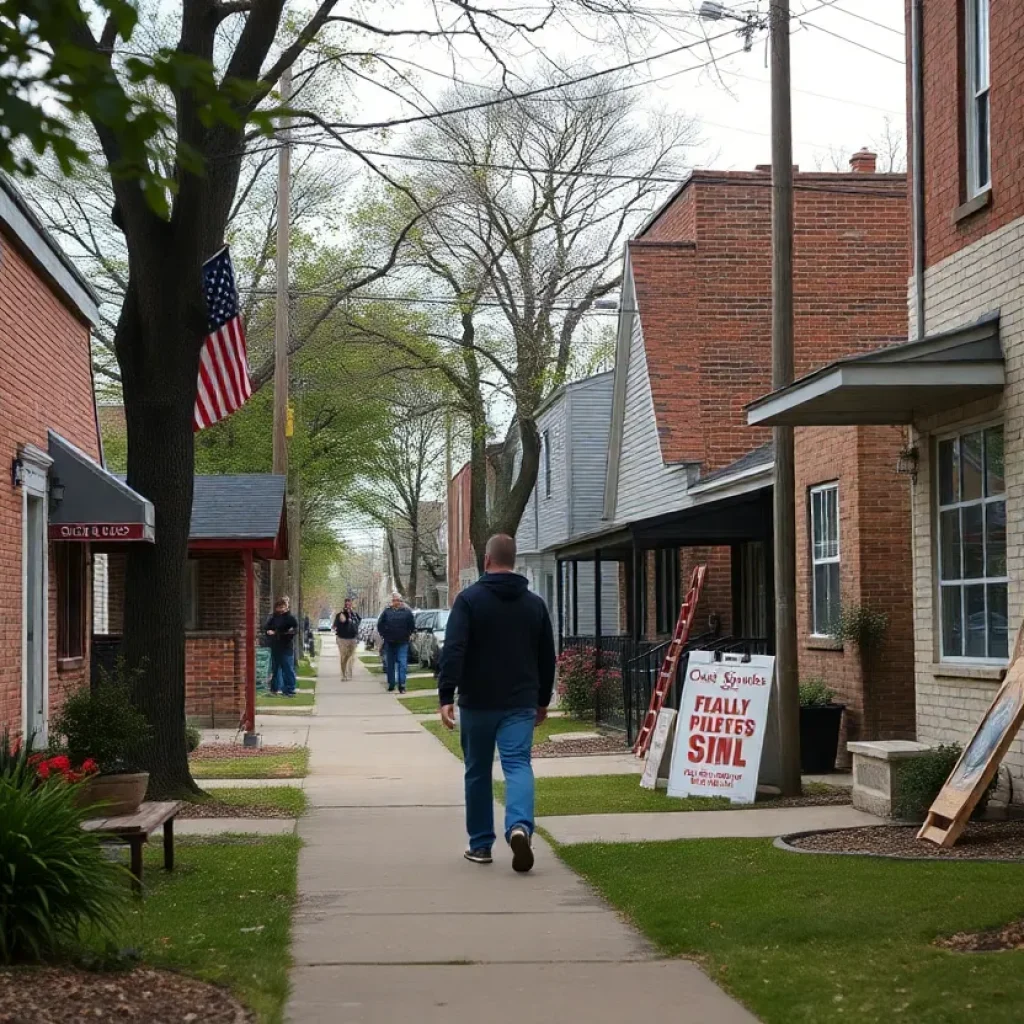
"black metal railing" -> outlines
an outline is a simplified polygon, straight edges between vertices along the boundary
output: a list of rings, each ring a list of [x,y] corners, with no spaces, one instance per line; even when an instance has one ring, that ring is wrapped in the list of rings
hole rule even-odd
[[[649,707],[653,690],[670,642],[666,641],[639,653],[623,664],[623,722],[629,744],[633,743],[641,727]],[[691,638],[684,647],[677,666],[676,675],[665,701],[665,706],[678,709],[690,650],[703,650],[754,655],[767,653],[768,641],[762,638],[746,638],[708,633]]]
[[[623,732],[627,732],[626,696],[626,667],[628,663],[655,645],[649,640],[636,640],[627,635],[617,635],[603,636],[599,639],[592,635],[563,636],[561,642],[562,650],[573,649],[594,651],[601,650],[600,667],[607,671],[617,672],[623,682],[617,686],[599,688],[595,694],[594,719],[596,725]]]

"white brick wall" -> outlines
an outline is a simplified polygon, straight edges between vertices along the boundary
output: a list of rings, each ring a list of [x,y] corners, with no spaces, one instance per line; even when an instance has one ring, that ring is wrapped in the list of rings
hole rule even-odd
[[[1024,361],[1024,219],[1019,219],[965,248],[926,272],[926,332],[934,333],[970,325],[984,315],[999,310],[1001,339],[1006,362],[1006,385],[1003,396],[955,409],[917,423],[912,434],[921,456],[913,499],[916,691],[918,739],[924,742],[965,742],[981,720],[999,686],[998,671],[991,668],[965,669],[939,663],[934,564],[935,541],[933,464],[934,434],[970,424],[1003,422],[1005,434],[1005,464],[1007,495],[1007,525],[1008,595],[1011,650],[1024,608]],[[1024,779],[1024,738],[1015,739],[1004,762],[1016,778]],[[911,338],[916,337],[914,280],[910,284]],[[1024,786],[1014,788],[1024,798]]]

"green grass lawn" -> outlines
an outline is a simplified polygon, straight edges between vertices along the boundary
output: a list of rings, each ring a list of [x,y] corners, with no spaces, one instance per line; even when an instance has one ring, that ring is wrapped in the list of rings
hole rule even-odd
[[[669,798],[665,790],[647,790],[640,787],[640,774],[579,777],[561,777],[541,778],[536,780],[536,815],[544,816],[647,812],[682,812],[738,809],[723,797],[709,797]],[[828,787],[811,783],[804,785],[804,795],[828,792]],[[774,801],[767,799],[758,803],[757,807],[771,807]],[[503,800],[503,784],[499,783],[495,793]]]
[[[292,698],[267,693],[257,694],[257,712],[262,707],[309,707],[314,705],[315,694],[308,694],[298,693]]]
[[[431,691],[436,694],[437,688],[437,680],[431,673],[429,676],[417,677],[411,676],[407,678],[407,690],[411,692],[414,691]]]
[[[159,843],[146,849],[146,899],[134,901],[118,941],[119,947],[139,949],[148,965],[180,971],[226,987],[257,1013],[262,1024],[279,1024],[288,992],[290,925],[296,890],[296,866],[300,840],[291,836],[197,842],[181,838],[176,845],[176,867],[172,873],[163,872]]]
[[[250,788],[235,788],[227,787],[207,790],[206,799],[200,799],[194,802],[201,804],[208,800],[239,807],[271,807],[287,813],[288,817],[300,817],[305,813],[307,806],[306,795],[302,789],[291,785]]]
[[[414,714],[422,714],[435,713],[439,710],[438,699],[436,694],[399,698],[401,705]]]
[[[283,753],[260,754],[230,759],[205,759],[198,757],[190,760],[190,769],[194,779],[201,780],[207,778],[241,778],[250,779],[296,777],[304,777],[308,774],[309,760],[309,750],[304,746],[291,751]]]
[[[586,731],[586,726],[573,719],[557,719],[548,718],[543,724],[534,731],[534,744],[538,745],[547,741],[551,735],[569,732]],[[439,739],[454,754],[461,759],[462,755],[458,731],[446,729],[440,721],[427,721],[419,723]]]
[[[1024,1004],[1024,951],[958,954],[932,947],[935,937],[998,925],[1024,915],[1023,869],[1019,864],[911,862],[855,857],[796,855],[777,850],[766,840],[701,840],[650,844],[600,844],[559,847],[559,855],[641,928],[665,954],[699,958],[713,979],[741,1000],[766,1024],[887,1024],[895,1019],[920,1024],[956,1024],[970,1020],[992,1024],[1017,1024]]]

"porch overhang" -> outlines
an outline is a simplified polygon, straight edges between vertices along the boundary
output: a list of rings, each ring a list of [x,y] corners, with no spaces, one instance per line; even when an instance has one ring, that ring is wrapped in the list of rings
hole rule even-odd
[[[50,540],[86,542],[101,546],[128,541],[154,541],[154,505],[101,465],[57,433],[49,431],[48,452],[52,462],[50,469],[51,495],[55,484],[63,488],[60,499],[52,502],[48,530]]]
[[[999,332],[999,313],[992,313],[971,326],[834,362],[790,385],[770,393],[747,406],[749,426],[800,426],[908,424],[934,413],[1002,393],[1005,382],[1005,367]]]

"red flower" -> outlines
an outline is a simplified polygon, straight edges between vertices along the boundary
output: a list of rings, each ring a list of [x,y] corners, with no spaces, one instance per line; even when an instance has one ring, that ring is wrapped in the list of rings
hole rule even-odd
[[[48,779],[50,774],[50,769],[49,764],[45,761],[40,761],[35,768],[40,778],[44,779]]]
[[[88,758],[81,764],[81,771],[85,774],[91,774],[98,771],[98,764],[94,759]]]
[[[59,755],[54,757],[48,762],[50,768],[60,771],[63,774],[70,770],[71,766],[69,758],[65,755]]]

